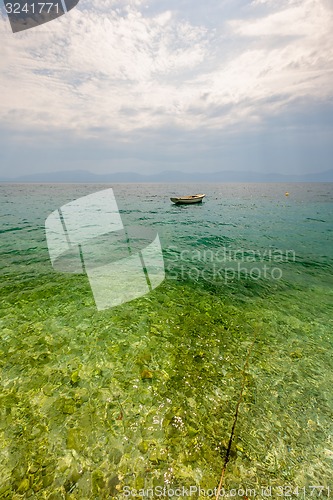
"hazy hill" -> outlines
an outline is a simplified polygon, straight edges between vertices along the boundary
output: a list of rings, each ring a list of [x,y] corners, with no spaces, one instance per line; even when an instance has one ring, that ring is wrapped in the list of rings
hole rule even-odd
[[[0,177],[0,182],[5,182],[58,183],[134,183],[157,182],[161,183],[170,182],[182,182],[186,183],[197,182],[201,183],[210,182],[311,182],[333,182],[333,169],[315,174],[287,174],[269,173],[224,171],[205,173],[187,173],[176,171],[166,171],[154,174],[147,175],[131,172],[121,172],[106,174],[95,174],[88,171],[77,170],[75,171],[63,171],[33,174],[10,178]]]

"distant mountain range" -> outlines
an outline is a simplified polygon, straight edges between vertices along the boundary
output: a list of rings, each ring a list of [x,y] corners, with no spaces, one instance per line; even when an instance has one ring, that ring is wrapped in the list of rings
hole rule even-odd
[[[265,173],[239,171],[226,171],[202,173],[187,173],[176,171],[166,171],[159,173],[147,175],[131,172],[121,172],[106,174],[95,174],[88,171],[78,170],[73,171],[63,171],[26,175],[13,178],[0,177],[0,182],[15,183],[96,183],[170,183],[204,183],[217,182],[221,183],[230,182],[333,182],[333,170],[326,171],[314,174],[291,174]]]

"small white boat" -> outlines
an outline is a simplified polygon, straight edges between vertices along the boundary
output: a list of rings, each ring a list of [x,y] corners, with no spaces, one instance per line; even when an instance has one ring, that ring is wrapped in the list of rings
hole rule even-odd
[[[170,198],[173,203],[178,204],[187,204],[200,203],[206,195],[204,194],[198,194],[194,195],[186,196]]]

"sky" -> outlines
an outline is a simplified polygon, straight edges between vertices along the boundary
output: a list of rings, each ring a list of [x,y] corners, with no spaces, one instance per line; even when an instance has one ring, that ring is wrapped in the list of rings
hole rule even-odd
[[[210,172],[227,170],[287,173],[313,173],[333,169],[333,0],[207,0],[203,3],[192,0],[80,0],[78,6],[58,19],[29,30],[13,34],[3,6],[0,15],[1,60],[0,66],[0,175],[10,177],[41,172],[88,170],[97,174],[126,171],[148,174],[169,170],[188,172]]]

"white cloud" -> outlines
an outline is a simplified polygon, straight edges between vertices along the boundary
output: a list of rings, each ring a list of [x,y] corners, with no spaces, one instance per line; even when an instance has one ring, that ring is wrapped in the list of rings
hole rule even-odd
[[[175,125],[190,130],[202,127],[218,129],[239,123],[243,126],[259,122],[268,113],[276,113],[298,97],[317,99],[326,99],[332,96],[333,51],[330,40],[333,29],[333,14],[326,2],[319,0],[290,1],[279,4],[272,0],[257,0],[253,2],[251,18],[230,20],[223,29],[217,19],[215,30],[191,23],[184,12],[180,16],[169,10],[152,16],[145,16],[145,2],[138,0],[127,2],[99,0],[98,5],[91,7],[85,3],[56,21],[32,30],[13,35],[8,32],[8,21],[2,17],[0,30],[3,34],[3,52],[0,82],[2,93],[0,119],[5,126],[15,128],[72,130],[75,134],[92,135],[94,128],[118,131],[125,134],[135,130]]]

